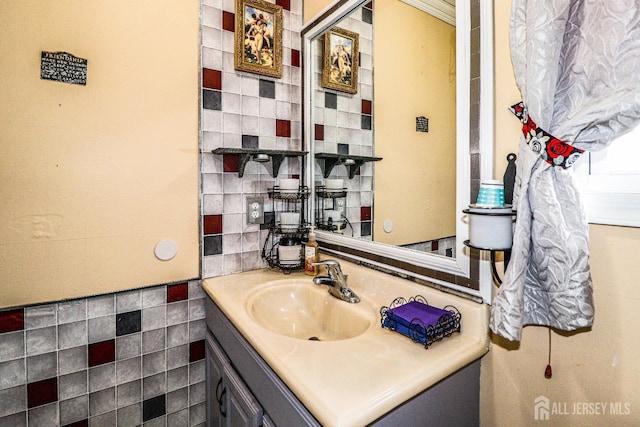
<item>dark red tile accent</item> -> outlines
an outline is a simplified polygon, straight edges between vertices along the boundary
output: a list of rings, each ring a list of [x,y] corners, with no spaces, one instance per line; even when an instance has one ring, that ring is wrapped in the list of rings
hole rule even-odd
[[[233,155],[223,155],[223,171],[226,172],[239,172],[239,160],[237,155],[231,154]]]
[[[203,72],[202,81],[203,87],[206,88],[218,90],[222,90],[222,75],[221,71],[211,69],[203,68]]]
[[[437,251],[439,247],[439,242],[436,240],[435,240],[431,242],[431,251]]]
[[[291,122],[288,120],[284,120],[276,119],[276,136],[281,137],[290,137],[291,135]]]
[[[218,214],[219,215],[204,215],[203,222],[203,231],[204,235],[222,234],[222,215]]]
[[[368,2],[370,3],[367,3],[364,7],[372,10],[373,8],[373,2]]]
[[[361,107],[362,109],[362,114],[371,115],[372,113],[372,102],[369,100],[362,99]]]
[[[185,300],[188,299],[188,283],[183,283],[179,284],[167,285],[167,303]]]
[[[324,126],[319,124],[315,124],[314,129],[314,139],[318,141],[323,141],[324,139]]]
[[[224,11],[223,10],[222,23],[223,30],[234,32],[235,32],[235,14],[230,12]]]
[[[198,340],[200,341],[191,342],[189,346],[189,359],[190,363],[193,362],[204,359],[205,357],[205,340]]]
[[[56,401],[58,400],[58,389],[57,378],[54,377],[36,382],[30,383],[27,384],[27,388],[28,408],[32,408]]]
[[[361,52],[359,52],[358,55],[358,64],[362,64],[361,56]]]
[[[89,344],[88,349],[88,366],[91,367],[107,363],[113,362],[115,359],[115,339],[109,340],[91,344]]]
[[[300,67],[300,51],[295,49],[291,49],[291,65],[296,67]]]
[[[292,174],[291,177],[293,179],[300,179],[300,175],[296,174]]]
[[[370,221],[371,219],[371,207],[366,206],[362,206],[361,209],[361,221]]]
[[[0,312],[0,333],[12,332],[24,329],[24,308],[9,310]]]
[[[63,427],[88,427],[88,419],[84,419],[84,420],[77,421],[73,423],[64,425]]]
[[[280,6],[285,10],[290,10],[290,0],[276,0],[276,4]]]

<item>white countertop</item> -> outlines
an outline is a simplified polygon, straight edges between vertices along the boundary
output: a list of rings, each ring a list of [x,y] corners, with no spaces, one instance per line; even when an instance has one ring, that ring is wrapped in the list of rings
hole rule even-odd
[[[254,291],[276,281],[307,282],[313,288],[312,277],[300,273],[285,274],[271,269],[257,270],[203,280],[203,288],[236,327],[320,423],[326,426],[360,426],[370,423],[412,397],[485,354],[488,346],[488,306],[409,281],[340,260],[344,274],[348,274],[348,286],[362,298],[356,309],[375,313],[376,319],[364,333],[350,339],[318,342],[292,338],[269,331],[253,320],[246,310],[247,300]],[[403,335],[380,327],[380,307],[389,306],[396,297],[408,298],[421,294],[434,307],[455,306],[461,314],[461,332],[433,344],[427,349]]]

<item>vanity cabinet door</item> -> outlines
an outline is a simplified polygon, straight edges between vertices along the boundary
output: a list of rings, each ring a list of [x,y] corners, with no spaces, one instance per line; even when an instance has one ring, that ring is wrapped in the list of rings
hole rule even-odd
[[[258,427],[262,425],[263,410],[255,398],[250,392],[247,387],[234,370],[229,366],[225,366],[224,371],[223,382],[225,386],[227,398],[226,402],[226,427]]]
[[[220,346],[211,335],[207,333],[206,342],[207,359],[206,366],[206,376],[207,398],[206,406],[208,427],[259,427],[262,423],[263,412],[262,408],[234,369]]]
[[[228,360],[214,339],[207,333],[206,340],[206,397],[207,427],[219,427],[224,426],[225,418],[224,419],[225,393],[223,379],[224,366],[229,364]]]

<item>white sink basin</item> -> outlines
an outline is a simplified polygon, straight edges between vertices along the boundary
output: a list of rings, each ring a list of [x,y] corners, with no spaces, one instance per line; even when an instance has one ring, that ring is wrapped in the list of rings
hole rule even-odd
[[[273,282],[257,290],[248,298],[246,308],[251,318],[263,327],[278,334],[303,340],[322,341],[332,341],[348,339],[360,335],[369,329],[375,320],[375,314],[372,309],[368,311],[364,303],[351,304],[333,297],[327,292],[327,288],[314,285],[309,277],[309,281],[288,281],[283,283]]]

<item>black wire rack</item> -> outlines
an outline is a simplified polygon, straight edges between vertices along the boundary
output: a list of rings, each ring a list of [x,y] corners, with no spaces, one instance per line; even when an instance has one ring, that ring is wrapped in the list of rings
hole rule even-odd
[[[415,342],[424,345],[425,349],[434,343],[452,335],[457,332],[459,333],[461,328],[461,315],[458,309],[452,305],[448,305],[441,309],[429,305],[426,299],[421,294],[407,299],[400,297],[394,299],[390,305],[381,307],[380,311],[382,327],[402,334],[410,338]],[[418,317],[408,319],[398,314],[396,309],[410,303],[414,305],[418,310],[428,314],[428,317],[432,320],[425,321],[424,318]]]

